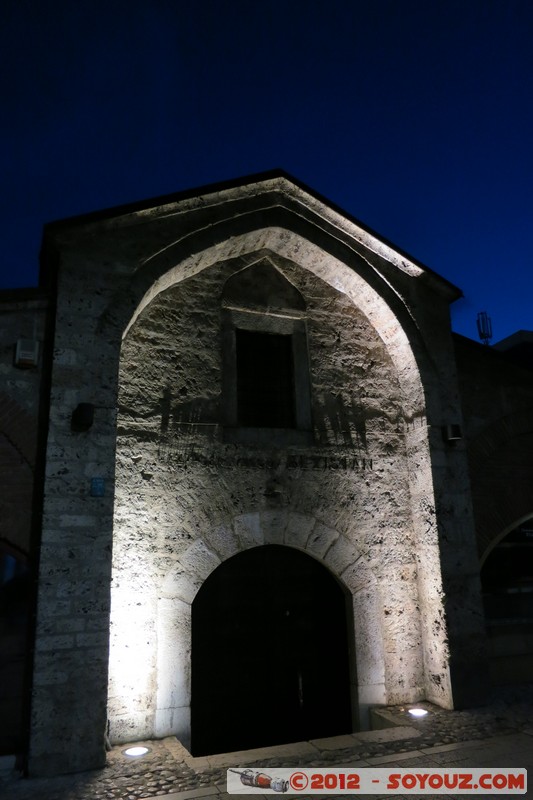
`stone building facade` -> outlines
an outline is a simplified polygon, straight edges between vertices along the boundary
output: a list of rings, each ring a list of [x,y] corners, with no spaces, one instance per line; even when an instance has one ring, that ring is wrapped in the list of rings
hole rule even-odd
[[[470,413],[465,387],[459,393],[457,345],[450,332],[449,307],[460,291],[285,174],[274,173],[151,203],[46,226],[42,273],[55,281],[54,333],[42,521],[28,762],[31,775],[96,768],[105,762],[105,735],[114,743],[172,735],[197,752],[230,747],[231,741],[207,741],[204,730],[233,717],[255,696],[266,705],[277,697],[287,710],[285,736],[328,735],[367,726],[369,706],[427,700],[450,709],[482,702],[488,679],[476,523],[481,511],[473,507],[463,412]],[[328,637],[341,643],[334,659],[319,661]],[[338,719],[323,709],[337,703],[345,709]],[[524,389],[525,406],[533,399]]]

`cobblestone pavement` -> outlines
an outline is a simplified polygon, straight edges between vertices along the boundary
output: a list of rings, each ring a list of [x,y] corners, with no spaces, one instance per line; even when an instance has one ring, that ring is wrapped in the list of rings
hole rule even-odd
[[[192,758],[175,738],[146,742],[151,751],[140,759],[129,759],[123,755],[124,745],[114,748],[108,755],[107,765],[101,770],[47,779],[25,779],[13,771],[0,778],[0,796],[10,800],[133,800],[184,792],[180,800],[186,800],[187,796],[222,796],[227,766],[273,767],[292,766],[363,765],[382,763],[423,756],[429,748],[437,748],[432,753],[445,752],[457,743],[480,744],[479,752],[483,752],[482,741],[513,734],[522,734],[520,740],[533,750],[533,684],[495,692],[488,706],[469,711],[445,711],[425,702],[418,704],[432,712],[422,719],[412,719],[403,706],[389,707],[382,712],[393,727],[356,734],[241,753]]]

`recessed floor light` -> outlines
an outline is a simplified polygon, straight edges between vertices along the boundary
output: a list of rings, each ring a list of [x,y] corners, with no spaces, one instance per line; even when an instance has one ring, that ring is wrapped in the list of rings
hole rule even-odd
[[[420,708],[413,708],[408,710],[409,714],[415,717],[422,717],[426,716],[429,712],[427,710]]]
[[[149,752],[149,748],[142,746],[134,746],[126,749],[122,751],[124,755],[131,758],[135,758],[140,757],[145,755]]]

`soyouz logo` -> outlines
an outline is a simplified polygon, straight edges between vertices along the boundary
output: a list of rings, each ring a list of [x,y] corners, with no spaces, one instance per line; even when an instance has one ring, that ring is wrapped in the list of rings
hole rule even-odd
[[[524,795],[527,791],[527,771],[523,769],[501,768],[450,769],[373,769],[367,768],[359,770],[348,768],[286,768],[262,770],[246,768],[227,769],[227,792],[233,794],[299,794],[303,792],[310,794],[405,794],[478,795],[490,792],[492,797],[499,794],[514,795]]]

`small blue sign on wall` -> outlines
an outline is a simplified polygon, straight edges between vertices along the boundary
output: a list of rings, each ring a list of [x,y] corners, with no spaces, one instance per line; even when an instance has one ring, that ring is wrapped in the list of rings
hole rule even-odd
[[[103,497],[105,494],[105,479],[101,477],[92,477],[90,485],[90,495],[93,497]]]

